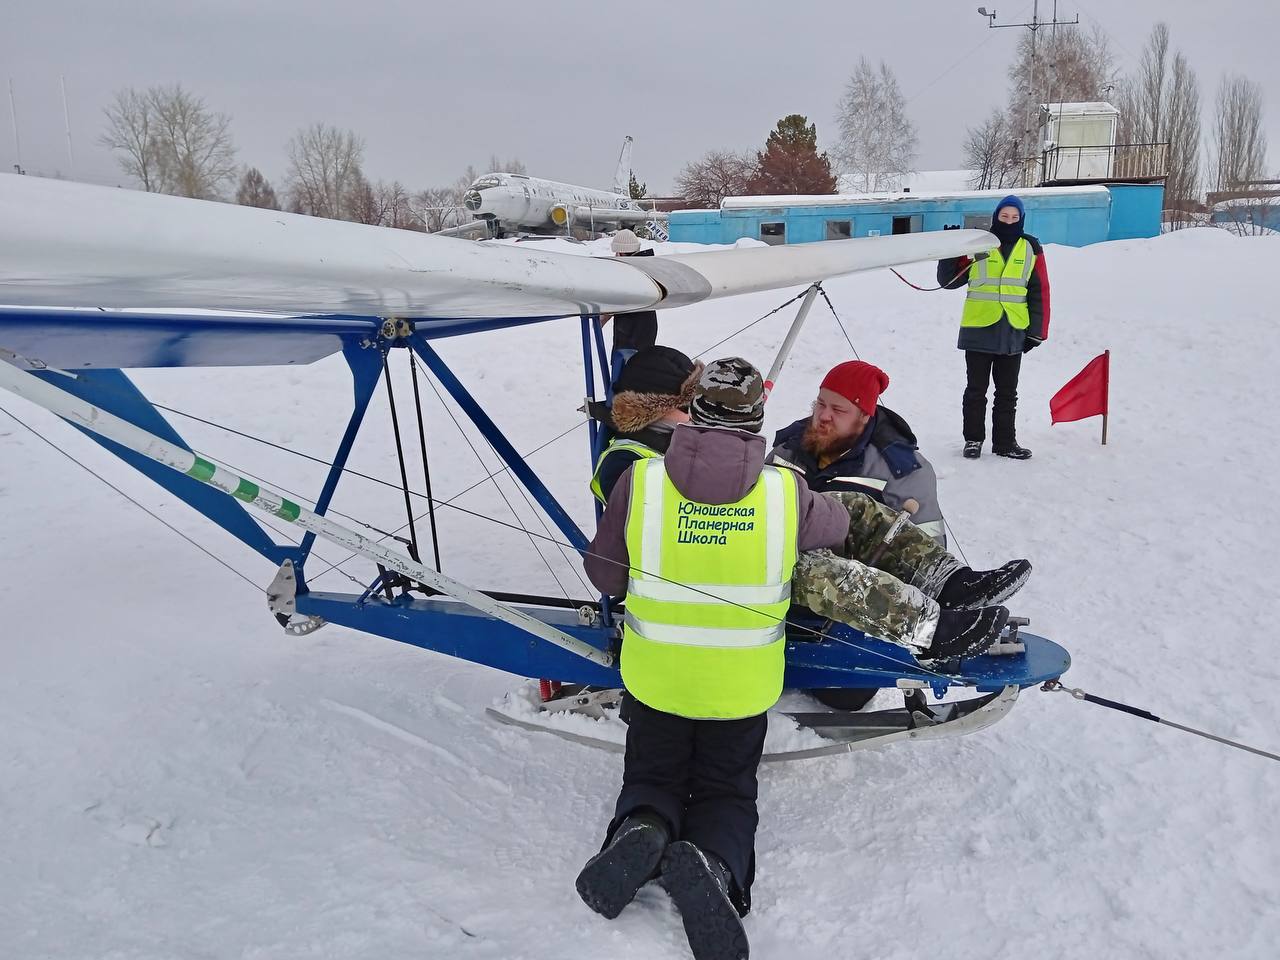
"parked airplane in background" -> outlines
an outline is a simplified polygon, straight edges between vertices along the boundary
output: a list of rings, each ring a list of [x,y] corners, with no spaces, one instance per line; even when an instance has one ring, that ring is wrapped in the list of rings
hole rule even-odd
[[[464,194],[463,205],[475,218],[471,222],[439,232],[449,235],[479,238],[527,234],[558,236],[592,236],[624,226],[654,222],[666,218],[630,198],[632,136],[624,139],[611,190],[602,190],[513,173],[491,172],[476,179]]]

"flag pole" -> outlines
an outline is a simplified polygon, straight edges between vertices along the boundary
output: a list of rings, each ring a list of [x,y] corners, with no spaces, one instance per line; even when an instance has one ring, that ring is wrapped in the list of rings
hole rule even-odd
[[[1107,445],[1107,440],[1109,409],[1109,384],[1110,362],[1110,349],[1104,351],[1105,360],[1104,363],[1104,409],[1102,417],[1102,437],[1101,441],[1102,445]]]

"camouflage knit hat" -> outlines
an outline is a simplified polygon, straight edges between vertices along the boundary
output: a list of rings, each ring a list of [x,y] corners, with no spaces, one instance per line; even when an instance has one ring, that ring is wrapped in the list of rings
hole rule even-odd
[[[714,361],[707,365],[696,387],[690,410],[692,422],[700,425],[726,427],[758,432],[763,425],[764,403],[764,384],[760,372],[743,358],[732,357]]]

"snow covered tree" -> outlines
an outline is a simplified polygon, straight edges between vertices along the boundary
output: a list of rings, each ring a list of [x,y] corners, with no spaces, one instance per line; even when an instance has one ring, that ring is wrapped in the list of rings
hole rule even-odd
[[[1226,76],[1221,82],[1217,98],[1213,137],[1215,152],[1215,188],[1220,191],[1238,190],[1251,181],[1263,178],[1267,153],[1267,141],[1262,118],[1262,93],[1259,85],[1243,76]]]
[[[131,88],[119,91],[105,111],[108,127],[99,142],[120,154],[118,161],[125,172],[138,180],[144,190],[204,199],[220,199],[236,176],[235,149],[229,133],[230,117],[210,111],[202,99],[176,85],[152,87],[141,93]]]
[[[746,194],[756,170],[755,158],[747,154],[712,150],[699,159],[686,164],[675,180],[675,190],[693,208],[718,208],[725,197]]]
[[[631,199],[643,199],[647,197],[647,184],[638,181],[633,171],[630,175],[628,192]]]
[[[757,153],[755,174],[748,183],[748,193],[756,195],[829,194],[836,192],[836,183],[827,154],[817,151],[816,125],[811,123],[803,115],[793,114],[780,119],[768,138],[764,150]]]
[[[240,205],[279,210],[280,208],[275,191],[262,173],[255,166],[245,170],[240,180],[236,193],[235,202]]]
[[[905,112],[905,101],[895,76],[887,64],[881,61],[877,69],[863,56],[848,82],[838,108],[839,143],[835,151],[844,173],[857,191],[868,192],[894,188],[913,168],[917,144],[915,129]]]
[[[363,141],[352,132],[339,130],[322,123],[316,123],[297,132],[286,147],[289,164],[287,179],[290,206],[293,212],[342,220],[356,202],[352,197],[364,180],[361,168],[364,148]]]

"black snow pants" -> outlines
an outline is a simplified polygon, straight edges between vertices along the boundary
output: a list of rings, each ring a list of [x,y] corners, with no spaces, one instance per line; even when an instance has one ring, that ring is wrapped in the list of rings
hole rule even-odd
[[[967,383],[962,402],[964,440],[982,442],[986,437],[986,414],[988,382],[993,381],[995,386],[992,414],[992,449],[1006,449],[1016,445],[1016,417],[1017,389],[1022,353],[1003,355],[972,351],[966,351]]]
[[[628,695],[626,705],[628,726],[622,786],[605,844],[625,817],[645,807],[661,815],[670,825],[672,840],[686,840],[726,862],[733,878],[732,898],[741,916],[750,910],[750,889],[754,875],[754,840],[758,823],[757,798],[758,791],[757,770],[763,750],[767,723],[766,714],[735,720],[692,720],[653,709]]]

